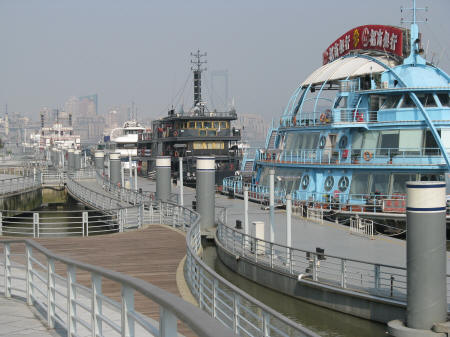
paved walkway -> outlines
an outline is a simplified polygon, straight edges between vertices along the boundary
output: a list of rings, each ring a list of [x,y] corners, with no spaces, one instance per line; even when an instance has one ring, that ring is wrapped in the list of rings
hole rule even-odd
[[[62,336],[62,334],[55,330],[48,330],[41,320],[37,318],[31,309],[22,301],[14,299],[7,299],[0,295],[0,336],[15,337],[21,337],[26,336],[35,337],[39,337]]]

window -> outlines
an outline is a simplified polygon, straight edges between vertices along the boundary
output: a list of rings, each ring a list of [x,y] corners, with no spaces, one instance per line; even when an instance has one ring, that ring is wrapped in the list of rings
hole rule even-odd
[[[328,176],[325,181],[324,184],[324,190],[327,192],[331,191],[334,185],[334,180],[333,176]]]
[[[397,131],[382,131],[381,134],[380,150],[380,154],[384,154],[385,155],[389,153],[392,153],[392,150],[397,150],[399,145],[399,132]]]
[[[425,155],[438,155],[439,153],[439,149],[436,141],[433,135],[430,130],[427,130],[425,133],[425,145],[424,143],[425,151]],[[441,131],[440,129],[436,130],[438,131],[439,136],[441,136]]]
[[[440,102],[443,107],[450,107],[450,94],[446,93],[440,93],[442,94],[437,94],[438,98]]]
[[[217,129],[219,128],[219,122],[213,122],[213,127]]]
[[[207,130],[207,135],[210,136],[216,136],[216,131],[214,130]]]
[[[393,181],[392,190],[391,194],[405,194],[406,192],[406,182],[411,181],[415,181],[416,179],[416,174],[393,174]]]
[[[396,108],[398,104],[401,97],[401,95],[389,95],[391,96],[387,96],[387,98],[382,107],[380,108],[383,109],[389,109]]]
[[[203,128],[203,122],[199,122],[201,121],[197,122],[196,123],[196,128],[200,129]]]
[[[203,127],[209,129],[207,128],[212,128],[212,122],[208,121],[204,121],[206,122],[203,122]]]
[[[433,94],[427,93],[420,93],[416,94],[419,100],[424,107],[436,107],[437,105],[434,99],[434,98]]]
[[[382,195],[387,195],[389,190],[389,174],[373,174],[371,184],[371,190],[370,188],[371,193],[381,194]]]
[[[364,150],[368,150],[373,152],[377,147],[378,146],[379,132],[377,131],[367,131],[369,132],[365,132],[364,137],[363,144],[363,148]]]
[[[189,122],[188,125],[188,127],[193,129],[194,127],[195,129],[195,122]]]
[[[206,136],[206,130],[199,130],[199,136]]]
[[[401,151],[405,151],[410,152],[419,153],[423,142],[423,134],[422,130],[400,130],[399,143],[399,150]]]
[[[223,121],[221,122],[220,123],[220,127],[223,128],[227,128],[227,122]]]
[[[450,129],[441,129],[441,141],[443,144],[444,148],[446,148],[448,152],[450,148]]]
[[[352,149],[361,149],[362,147],[364,133],[359,132],[355,131],[352,136]]]
[[[368,190],[368,181],[369,175],[367,174],[354,174],[352,178],[352,180],[350,190],[350,194],[367,194]]]
[[[416,104],[411,99],[409,94],[405,94],[401,103],[400,108],[412,108],[416,107]]]

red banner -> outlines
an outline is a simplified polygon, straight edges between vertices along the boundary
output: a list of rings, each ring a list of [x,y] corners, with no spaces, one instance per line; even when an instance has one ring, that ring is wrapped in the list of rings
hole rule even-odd
[[[377,25],[364,25],[353,29],[344,34],[329,46],[323,54],[323,64],[329,63],[353,50],[377,50],[397,55],[403,58],[403,33],[406,29],[391,26]]]

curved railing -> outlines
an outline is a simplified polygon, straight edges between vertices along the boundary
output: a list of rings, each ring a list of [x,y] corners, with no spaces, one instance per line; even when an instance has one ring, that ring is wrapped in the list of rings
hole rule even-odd
[[[406,268],[397,266],[373,263],[349,258],[339,257],[319,252],[310,251],[287,246],[259,239],[251,235],[247,235],[236,229],[219,222],[218,226],[217,237],[220,243],[227,251],[240,258],[246,259],[273,271],[304,281],[352,291],[382,298],[394,300],[406,303],[407,289],[407,277]],[[447,298],[450,303],[450,289],[448,285]],[[447,275],[447,284],[450,285],[450,275]]]
[[[239,335],[244,336],[286,336],[298,336],[319,337],[315,333],[292,321],[247,294],[220,276],[203,262],[199,255],[202,251],[201,244],[201,236],[199,224],[200,215],[192,210],[169,202],[156,201],[150,203],[150,208],[145,204],[145,221],[152,223],[166,224],[187,231],[186,241],[187,245],[187,256],[185,268],[186,281],[192,293],[203,310]],[[222,219],[226,219],[225,212],[219,212]],[[103,187],[108,188],[107,184]]]
[[[131,336],[153,335],[162,337],[177,336],[177,321],[184,322],[197,336],[235,336],[231,331],[209,317],[202,311],[178,297],[142,280],[99,267],[84,263],[53,253],[36,242],[25,240],[1,240],[0,244],[3,249],[2,263],[0,270],[4,273],[0,280],[3,284],[4,295],[8,298],[15,296],[25,297],[28,304],[36,307],[45,316],[49,329],[58,325],[66,329],[68,336],[81,336],[85,335],[100,336],[116,335]],[[136,295],[142,296],[159,306],[159,322],[136,312],[134,304]],[[106,296],[102,291],[103,280],[117,284],[121,290],[119,301]],[[82,280],[91,280],[88,285]],[[54,268],[58,263],[58,269]]]

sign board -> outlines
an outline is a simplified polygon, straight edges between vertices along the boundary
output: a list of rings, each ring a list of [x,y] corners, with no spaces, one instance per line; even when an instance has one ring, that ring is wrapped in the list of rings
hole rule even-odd
[[[405,213],[406,211],[406,200],[404,199],[383,199],[382,210],[383,212],[390,213]]]
[[[323,64],[329,63],[342,56],[347,54],[352,51],[357,50],[376,50],[396,55],[400,57],[404,57],[403,48],[403,44],[405,43],[406,29],[397,27],[381,25],[365,25],[351,29],[336,40],[323,52]]]

